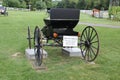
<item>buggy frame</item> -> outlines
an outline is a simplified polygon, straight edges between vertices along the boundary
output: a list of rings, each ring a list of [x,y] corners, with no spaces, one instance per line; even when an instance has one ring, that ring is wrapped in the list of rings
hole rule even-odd
[[[42,56],[43,56],[41,51],[40,53],[40,49],[44,48],[42,47],[48,45],[46,44],[45,45],[41,42],[46,38],[47,39],[47,44],[48,42],[50,40],[54,40],[57,44],[57,46],[59,46],[63,47],[63,36],[77,36],[79,40],[78,41],[78,47],[80,48],[82,55],[82,56],[86,61],[90,62],[95,60],[98,54],[99,50],[99,39],[97,31],[91,26],[89,26],[85,27],[81,34],[81,36],[79,32],[73,30],[78,23],[79,21],[80,14],[80,10],[78,9],[72,9],[56,8],[52,8],[54,9],[50,9],[50,16],[51,17],[47,18],[44,19],[45,25],[41,30],[37,25],[34,31],[34,46],[36,59],[38,63],[38,65],[41,65],[42,63],[42,58],[43,60]],[[28,34],[29,46],[31,49],[31,43],[30,39],[31,39],[30,35],[30,31],[28,27]],[[51,46],[50,44],[49,46]]]

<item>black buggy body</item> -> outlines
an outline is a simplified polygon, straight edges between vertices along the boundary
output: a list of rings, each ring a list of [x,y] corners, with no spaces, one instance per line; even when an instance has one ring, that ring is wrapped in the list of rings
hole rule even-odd
[[[44,21],[46,25],[46,26],[43,27],[42,31],[45,36],[50,39],[50,38],[54,38],[53,34],[56,33],[58,35],[57,38],[62,38],[64,34],[65,35],[73,35],[77,36],[78,34],[78,32],[73,31],[73,29],[77,24],[79,22],[79,18],[80,10],[76,9],[66,9],[58,8],[56,9],[51,9],[50,12],[50,18],[45,18]]]

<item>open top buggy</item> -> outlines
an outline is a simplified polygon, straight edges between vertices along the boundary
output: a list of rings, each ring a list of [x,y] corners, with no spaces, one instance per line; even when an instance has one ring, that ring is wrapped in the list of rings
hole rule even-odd
[[[80,15],[80,10],[78,9],[70,9],[56,8],[52,8],[54,9],[50,9],[50,16],[49,18],[45,18],[44,20],[45,24],[45,26],[40,30],[38,26],[35,28],[34,35],[34,45],[36,61],[37,61],[40,66],[42,62],[42,52],[41,50],[44,45],[42,42],[46,37],[47,41],[47,44],[49,40],[54,40],[57,44],[59,46],[63,47],[63,37],[66,36],[77,36],[79,40],[78,41],[78,47],[80,48],[82,55],[82,56],[86,61],[90,62],[95,60],[98,54],[99,50],[99,40],[98,35],[96,31],[93,27],[89,26],[87,26],[82,32],[80,36],[80,33],[73,30],[74,27],[78,24]],[[30,43],[29,47],[31,47],[31,43],[30,39],[31,39],[30,35],[30,31],[28,27],[28,33],[29,45]]]
[[[8,12],[6,11],[6,7],[0,6],[0,14],[3,15],[8,16]]]

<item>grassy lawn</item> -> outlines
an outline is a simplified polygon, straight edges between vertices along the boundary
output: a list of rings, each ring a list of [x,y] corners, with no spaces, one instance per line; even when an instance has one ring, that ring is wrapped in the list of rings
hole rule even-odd
[[[46,65],[47,69],[48,70],[42,71],[37,71],[33,69],[31,64],[30,63],[27,59],[24,52],[27,47],[28,47],[27,34],[27,27],[29,24],[31,29],[32,35],[36,25],[38,25],[41,27],[45,26],[44,25],[43,18],[47,16],[45,12],[27,12],[13,11],[9,11],[9,16],[4,16],[0,15],[0,80],[120,80],[120,33],[120,29],[107,28],[101,27],[95,27],[99,35],[100,41],[100,51],[98,56],[96,60],[95,61],[96,64],[89,64],[79,58],[72,58],[65,56],[64,57],[61,53],[61,48],[55,47],[44,47],[48,53],[48,58],[44,60],[44,64]],[[83,14],[81,14],[81,21],[88,21],[86,22],[93,21],[99,23],[106,22],[111,24],[114,25],[113,21],[101,19],[100,20],[98,19],[92,18]],[[77,25],[75,29],[77,31],[83,32],[81,31],[86,27],[83,25]],[[20,55],[13,57],[12,55],[16,53],[20,53]],[[89,20],[85,20],[88,19],[89,17]],[[116,23],[118,23],[119,22],[114,22]]]
[[[104,24],[113,25],[120,26],[120,21],[114,21],[109,19],[105,19],[101,18],[102,19],[96,18],[94,16],[94,18],[90,15],[88,15],[81,13],[80,20],[82,22],[94,23],[99,24]],[[92,19],[91,20],[91,18],[92,18]]]

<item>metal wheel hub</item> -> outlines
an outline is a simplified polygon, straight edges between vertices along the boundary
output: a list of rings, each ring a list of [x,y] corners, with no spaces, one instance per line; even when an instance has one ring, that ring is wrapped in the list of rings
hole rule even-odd
[[[89,40],[88,40],[86,41],[85,42],[85,46],[88,48],[90,48],[91,44]]]

